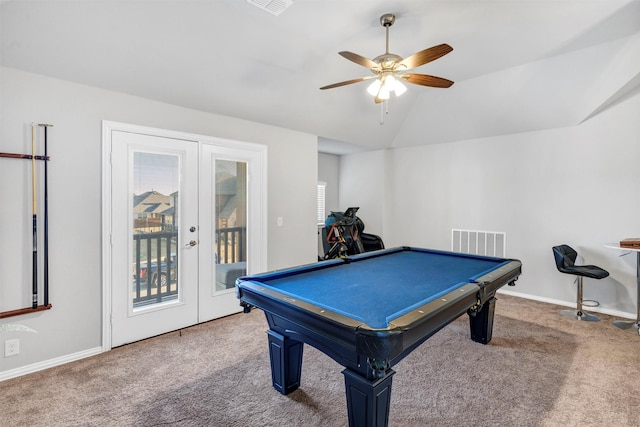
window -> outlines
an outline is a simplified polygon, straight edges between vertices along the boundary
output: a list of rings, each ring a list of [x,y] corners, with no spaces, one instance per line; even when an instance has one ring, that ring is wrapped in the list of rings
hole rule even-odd
[[[325,208],[325,198],[326,182],[318,182],[317,187],[317,225],[323,225],[325,221],[326,217]]]

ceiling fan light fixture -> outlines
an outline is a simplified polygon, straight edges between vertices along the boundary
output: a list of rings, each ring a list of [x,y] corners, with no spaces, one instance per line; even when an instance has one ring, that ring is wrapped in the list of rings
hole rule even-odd
[[[393,79],[393,92],[397,95],[395,96],[399,96],[401,95],[407,91],[407,86],[403,85],[401,81],[397,79]]]
[[[390,90],[387,84],[382,84],[379,91],[376,97],[382,100],[388,100],[390,96]]]
[[[407,91],[407,87],[398,79],[391,74],[382,76],[373,81],[367,88],[367,92],[378,99],[385,100],[389,99],[391,93],[394,93],[398,97]]]
[[[374,96],[374,97],[378,95],[379,92],[382,85],[381,78],[377,78],[379,79],[376,79],[368,86],[367,91],[370,95]]]
[[[398,79],[393,76],[389,75],[386,80],[387,86],[388,86],[390,91],[394,92],[396,96],[400,96],[406,92],[407,91],[407,87]]]

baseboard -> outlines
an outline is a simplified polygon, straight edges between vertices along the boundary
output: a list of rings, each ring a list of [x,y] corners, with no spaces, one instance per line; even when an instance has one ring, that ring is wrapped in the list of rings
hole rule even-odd
[[[575,308],[577,302],[573,301],[566,301],[548,298],[502,289],[499,289],[497,293],[511,296],[518,297],[561,306]],[[631,313],[599,307],[585,307],[585,311],[591,312],[595,312],[613,316],[635,320],[637,315],[635,313]]]
[[[102,353],[103,351],[102,347],[96,347],[91,349],[90,349],[52,359],[17,368],[2,372],[0,372],[0,382],[6,380],[39,371],[89,357]]]

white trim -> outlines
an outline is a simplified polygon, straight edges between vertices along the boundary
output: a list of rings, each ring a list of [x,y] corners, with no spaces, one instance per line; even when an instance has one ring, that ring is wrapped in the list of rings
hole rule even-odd
[[[116,123],[103,121],[102,126],[102,195],[101,199],[102,205],[101,213],[102,239],[102,315],[102,351],[109,351],[111,348],[111,285],[112,281],[111,272],[111,194],[112,190],[111,185],[111,137],[112,131],[118,127]]]
[[[522,298],[556,305],[566,307],[576,308],[576,301],[566,301],[554,299],[507,290],[503,288],[496,293]],[[586,311],[599,313],[609,315],[616,317],[626,318],[636,320],[636,313],[631,313],[599,307],[588,307]]]
[[[6,371],[0,372],[0,382],[6,380],[29,374],[50,368],[62,365],[89,357],[97,355],[103,352],[102,347],[95,347],[93,348],[51,359],[24,366]]]

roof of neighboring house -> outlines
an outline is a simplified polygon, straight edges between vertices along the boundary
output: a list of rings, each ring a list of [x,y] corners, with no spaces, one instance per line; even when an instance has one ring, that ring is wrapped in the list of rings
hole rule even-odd
[[[137,214],[144,213],[150,214],[154,213],[166,215],[173,214],[173,202],[172,204],[173,197],[165,195],[155,191],[149,191],[139,195],[134,195],[134,201],[133,212]]]
[[[216,176],[216,194],[219,196],[230,196],[236,194],[236,176],[231,175],[232,174],[225,174],[227,173]]]
[[[218,216],[222,218],[229,218],[233,213],[237,207],[237,202],[236,204],[237,197],[238,196],[234,195],[228,199],[224,206],[219,213]]]
[[[173,203],[173,199],[176,193],[167,196],[156,191],[148,191],[139,195],[134,195],[133,204],[134,202],[133,212],[136,214],[151,214],[174,215],[175,211],[175,207]],[[218,215],[223,218],[228,218],[234,211],[236,207],[236,177],[229,174],[224,174],[218,177],[216,185],[216,191],[218,196],[224,196],[218,201],[225,203]]]

